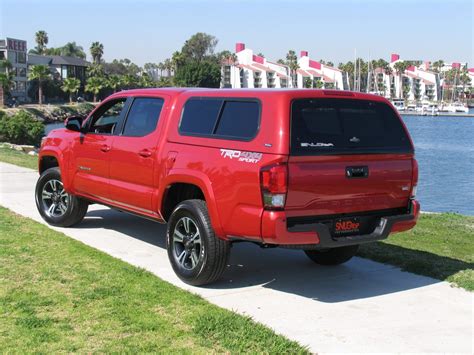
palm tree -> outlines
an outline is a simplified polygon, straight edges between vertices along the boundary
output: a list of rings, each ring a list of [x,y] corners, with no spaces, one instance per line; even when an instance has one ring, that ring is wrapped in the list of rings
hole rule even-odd
[[[42,89],[43,83],[51,78],[51,73],[49,67],[45,65],[34,65],[30,67],[28,76],[29,80],[38,80],[38,101],[41,106],[42,104],[43,93]]]
[[[293,50],[289,50],[289,51],[286,56],[286,62],[290,70],[293,84],[293,87],[297,87],[297,77],[296,73],[299,68],[299,65],[298,65],[296,52]]]
[[[42,30],[35,32],[35,40],[37,44],[36,50],[37,54],[42,55],[43,55],[49,40],[48,36],[46,31]]]
[[[66,78],[63,82],[63,86],[62,84],[61,88],[64,92],[69,93],[69,101],[71,105],[72,103],[72,95],[78,91],[80,87],[81,83],[79,79],[70,77],[72,78]]]
[[[91,92],[93,95],[93,101],[97,103],[97,96],[102,89],[106,87],[104,79],[100,77],[89,77],[87,81],[85,88],[86,93],[87,92]]]
[[[402,81],[403,81],[402,77],[406,70],[410,65],[410,63],[405,61],[399,61],[394,64],[394,68],[399,78],[399,89],[398,98],[403,98],[403,85]]]
[[[6,93],[9,93],[10,89],[13,84],[13,73],[9,70],[13,67],[12,66],[11,62],[6,59],[2,60],[0,60],[0,107],[3,106],[4,101],[4,97]]]
[[[82,46],[77,45],[76,42],[68,42],[67,44],[62,47],[61,48],[61,55],[64,56],[75,57],[85,59],[86,55],[84,51]]]
[[[104,51],[104,45],[99,42],[93,42],[91,45],[90,50],[93,60],[94,63],[99,64],[103,55]]]
[[[113,75],[110,75],[107,82],[107,86],[111,88],[112,89],[114,93],[120,88],[122,84],[122,80],[120,76],[116,74],[111,74]]]

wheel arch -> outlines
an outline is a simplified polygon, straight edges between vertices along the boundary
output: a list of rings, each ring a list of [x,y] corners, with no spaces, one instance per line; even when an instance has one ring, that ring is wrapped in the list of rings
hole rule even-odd
[[[162,188],[159,193],[158,200],[160,213],[165,221],[167,221],[172,211],[177,204],[187,199],[202,199],[206,202],[212,226],[217,236],[224,237],[224,236],[211,183],[205,174],[191,170],[189,171],[180,170],[179,172],[171,172],[161,182]]]

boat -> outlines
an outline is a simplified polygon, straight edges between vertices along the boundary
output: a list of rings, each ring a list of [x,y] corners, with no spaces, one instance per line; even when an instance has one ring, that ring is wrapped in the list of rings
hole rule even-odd
[[[398,110],[396,111],[405,111],[405,104],[403,99],[393,99],[392,102],[393,106]]]
[[[469,109],[468,106],[460,102],[456,102],[458,103],[454,103],[454,112],[469,113]]]

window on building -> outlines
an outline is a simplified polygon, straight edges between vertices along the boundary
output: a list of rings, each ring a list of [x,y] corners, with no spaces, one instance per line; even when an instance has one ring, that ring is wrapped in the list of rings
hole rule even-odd
[[[17,72],[17,76],[20,77],[26,77],[26,68],[18,68]]]
[[[123,132],[123,136],[140,137],[145,136],[153,132],[156,128],[159,117],[163,106],[164,100],[159,98],[135,98],[128,114]]]
[[[260,118],[260,107],[257,101],[253,100],[227,99],[216,99],[192,98],[185,104],[179,130],[183,135],[202,135],[219,138],[250,140],[257,134]]]
[[[19,52],[17,53],[18,63],[25,64],[26,62],[26,53],[24,52]]]
[[[20,92],[24,92],[26,89],[26,82],[24,81],[17,81],[16,90]]]

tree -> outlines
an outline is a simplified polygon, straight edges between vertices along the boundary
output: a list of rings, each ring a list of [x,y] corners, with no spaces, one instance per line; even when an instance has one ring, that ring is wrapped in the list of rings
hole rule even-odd
[[[75,57],[85,59],[86,55],[84,51],[82,46],[77,45],[76,42],[68,42],[62,47],[61,48],[61,55],[64,56]]]
[[[35,50],[39,55],[43,55],[45,51],[47,45],[49,41],[49,39],[46,31],[42,30],[35,32],[35,40],[37,44]]]
[[[79,89],[81,85],[81,83],[79,79],[70,77],[72,78],[66,78],[63,82],[63,86],[62,84],[61,88],[64,92],[69,93],[69,101],[71,105],[72,103],[72,95],[76,93]]]
[[[85,88],[85,91],[93,94],[93,101],[97,103],[97,96],[100,92],[100,91],[106,87],[106,83],[103,77],[89,77],[87,81]]]
[[[187,40],[182,48],[181,52],[185,58],[199,62],[200,62],[211,56],[213,56],[215,47],[219,41],[213,36],[205,33],[199,32],[192,36]]]
[[[289,51],[286,56],[286,63],[288,66],[290,70],[292,80],[293,84],[293,87],[297,88],[297,77],[296,73],[299,68],[299,65],[298,65],[296,52],[293,50],[289,50]]]
[[[406,70],[406,69],[412,64],[406,61],[399,61],[394,64],[394,68],[399,78],[399,89],[398,98],[403,98],[404,94],[403,81],[402,77]]]
[[[183,46],[181,52],[175,52],[172,58],[169,62],[165,60],[165,67],[170,75],[170,67],[167,63],[171,64],[171,70],[174,70],[174,80],[176,85],[196,87],[219,87],[221,78],[221,68],[218,56],[214,54],[214,49],[218,41],[215,37],[204,33],[197,33],[187,40]]]
[[[441,70],[444,65],[444,61],[442,60],[438,60],[434,62],[433,62],[431,66],[432,70],[437,73],[440,73]]]
[[[0,60],[0,106],[4,106],[3,105],[5,94],[9,94],[11,88],[13,84],[13,73],[11,70],[12,66],[11,62],[6,59],[2,59],[4,60]]]
[[[30,67],[29,76],[28,74],[29,80],[37,80],[38,82],[38,101],[41,106],[43,102],[43,83],[51,79],[51,73],[49,67],[45,65],[34,65]]]
[[[115,94],[120,87],[121,87],[122,83],[121,77],[120,76],[116,74],[113,74],[109,76],[107,82],[107,86],[111,88]]]
[[[93,59],[93,62],[97,64],[100,64],[104,51],[104,45],[99,42],[94,42],[91,44],[90,51],[91,55]]]
[[[202,62],[190,61],[179,67],[175,77],[175,83],[180,86],[203,87],[218,88],[221,80],[221,75],[220,66],[215,62],[206,61]]]

